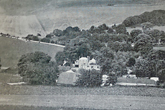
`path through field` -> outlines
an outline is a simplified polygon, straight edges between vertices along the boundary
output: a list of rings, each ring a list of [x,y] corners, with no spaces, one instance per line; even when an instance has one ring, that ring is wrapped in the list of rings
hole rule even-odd
[[[121,96],[103,95],[53,95],[55,96],[49,95],[27,95],[0,95],[0,105],[17,105],[30,106],[34,106],[39,107],[37,106],[54,107],[68,107],[85,108],[104,109],[111,110],[109,109],[124,110],[164,110],[165,106],[165,102],[164,97],[151,97],[133,96]]]

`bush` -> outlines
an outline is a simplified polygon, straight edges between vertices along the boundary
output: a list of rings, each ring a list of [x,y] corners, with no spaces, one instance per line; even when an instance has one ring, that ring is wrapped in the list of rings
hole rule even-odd
[[[81,71],[80,69],[80,74],[81,74],[79,78],[76,83],[77,86],[84,87],[93,87],[100,86],[102,82],[102,77],[101,72],[96,70],[93,70],[89,71],[91,70],[86,70],[82,69]]]
[[[50,62],[51,57],[47,55],[42,52],[34,52],[36,53],[31,53],[24,55],[23,54],[18,63],[18,72],[23,78],[23,80],[30,84],[38,84],[51,85],[56,83],[57,76],[58,70],[57,64],[54,62]]]
[[[43,42],[50,43],[50,39],[48,38],[44,38],[40,40],[42,41],[40,42]]]
[[[39,38],[37,36],[31,35],[29,33],[29,36],[28,34],[26,38],[25,36],[26,40],[30,40],[39,41]]]
[[[47,33],[46,38],[50,39],[54,37],[54,34],[48,34]]]

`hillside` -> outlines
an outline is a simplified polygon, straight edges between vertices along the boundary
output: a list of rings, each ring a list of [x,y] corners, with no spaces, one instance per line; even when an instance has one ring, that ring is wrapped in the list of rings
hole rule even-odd
[[[46,10],[55,10],[57,8],[79,7],[100,6],[107,6],[108,4],[112,4],[116,5],[121,4],[155,4],[160,3],[165,0],[162,0],[128,0],[27,0],[0,0],[0,7],[4,10],[3,12],[9,15],[20,15],[35,14],[32,12],[36,12],[40,11],[44,12]]]
[[[63,51],[63,48],[62,47],[58,47],[56,46],[43,44],[39,43],[29,42],[25,42],[20,40],[8,38],[2,37],[0,37],[0,55],[2,67],[3,66],[16,67],[19,59],[21,56],[21,55],[32,52],[39,51],[43,52],[51,56],[53,61],[54,60],[55,60],[54,58],[56,53],[59,51]]]
[[[155,25],[162,26],[164,26],[165,24],[165,10],[156,10],[149,12],[145,12],[139,15],[132,16],[127,18],[123,21],[123,24],[125,24],[125,26],[130,27],[128,26],[132,26],[146,22],[150,22]]]
[[[12,16],[2,15],[0,18],[0,29],[2,33],[9,33],[11,35],[22,37],[24,37],[28,35],[28,34],[32,34],[37,35],[37,33],[40,33],[42,37],[45,37],[47,33],[46,32],[44,28],[40,22],[39,21],[37,17],[38,16],[33,15],[23,16]]]
[[[128,17],[131,16],[140,14],[146,11],[151,11],[154,9],[165,9],[163,4],[159,3],[164,0],[129,0],[27,0],[0,0],[0,32],[7,33],[17,36],[24,37],[28,34],[32,34],[37,35],[35,34],[39,33],[44,37],[45,37],[45,33],[47,34],[51,32],[55,29],[64,29],[69,26],[77,26],[81,28],[82,29],[89,29],[89,27],[93,25],[97,26],[104,23],[108,25],[115,24],[119,23]],[[112,6],[108,6],[108,4],[115,4]]]

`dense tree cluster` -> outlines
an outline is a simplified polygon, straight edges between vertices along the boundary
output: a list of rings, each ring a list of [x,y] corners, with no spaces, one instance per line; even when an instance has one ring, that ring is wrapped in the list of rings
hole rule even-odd
[[[30,84],[37,84],[52,85],[56,84],[56,82],[58,70],[57,64],[54,62],[50,61],[51,59],[51,57],[46,54],[42,52],[34,52],[36,53],[31,53],[23,55],[22,56],[19,61],[18,64],[18,73],[22,76],[24,81],[28,82]]]
[[[155,25],[165,25],[165,10],[155,10],[151,12],[144,12],[143,14],[129,17],[124,20],[123,23],[126,27],[135,26],[133,25],[141,24],[146,22],[150,22],[154,24]]]
[[[102,75],[100,71],[94,70],[90,70],[92,71],[81,69],[80,72],[81,75],[80,76],[76,83],[77,86],[84,87],[91,87],[100,86],[102,82]]]
[[[63,52],[61,52],[57,53],[55,57],[58,64],[62,65],[64,61],[66,61],[71,65],[77,60],[81,57],[85,57],[89,56],[96,59],[98,64],[101,66],[101,73],[109,76],[113,76],[112,73],[115,73],[116,76],[120,76],[124,74],[127,74],[127,68],[131,68],[132,69],[134,74],[138,77],[147,77],[162,76],[157,73],[163,69],[164,69],[164,64],[162,61],[165,55],[164,56],[164,51],[155,51],[154,52],[153,47],[159,40],[165,36],[163,31],[156,30],[154,29],[143,31],[136,29],[132,30],[129,35],[124,25],[125,24],[115,25],[111,26],[113,27],[108,27],[107,25],[103,24],[97,27],[92,26],[89,30],[77,31],[75,31],[80,33],[73,37],[74,38],[68,37],[71,39],[63,39],[65,42],[65,47]],[[72,30],[72,28],[68,28],[66,32],[67,33]],[[61,33],[63,31],[56,30],[56,31]],[[156,59],[154,59],[155,54],[156,55]]]

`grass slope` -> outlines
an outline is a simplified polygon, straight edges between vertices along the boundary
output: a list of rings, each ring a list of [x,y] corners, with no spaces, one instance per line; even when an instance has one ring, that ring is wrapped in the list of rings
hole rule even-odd
[[[0,54],[1,62],[2,66],[17,67],[17,64],[20,57],[24,54],[33,52],[38,51],[44,52],[45,53],[51,56],[52,58],[52,60],[54,60],[55,54],[60,51],[63,51],[63,48],[61,47],[59,47],[51,45],[44,44],[31,42],[26,42],[15,39],[8,38],[2,37],[0,37]]]
[[[5,11],[6,14],[14,15],[17,14],[23,14],[21,15],[30,14],[32,12],[36,11],[50,10],[54,8],[72,7],[89,6],[101,6],[101,5],[105,6],[109,4],[109,3],[112,4],[144,4],[159,3],[163,1],[164,0],[0,0],[0,7],[2,7]]]

